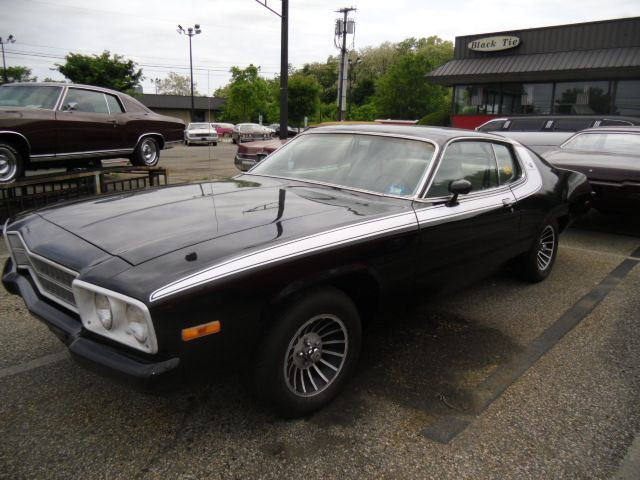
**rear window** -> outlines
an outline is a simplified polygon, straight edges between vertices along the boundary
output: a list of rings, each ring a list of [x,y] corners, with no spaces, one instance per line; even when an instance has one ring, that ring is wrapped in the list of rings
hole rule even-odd
[[[544,119],[528,119],[524,118],[522,119],[513,119],[510,123],[509,127],[509,131],[541,131],[546,123]]]
[[[501,130],[506,122],[505,120],[497,120],[495,121],[491,121],[486,123],[478,128],[478,131],[482,131],[487,132],[492,131]]]
[[[631,133],[581,133],[568,140],[562,147],[564,149],[575,149],[598,152],[630,154],[636,154],[640,149],[640,135]]]

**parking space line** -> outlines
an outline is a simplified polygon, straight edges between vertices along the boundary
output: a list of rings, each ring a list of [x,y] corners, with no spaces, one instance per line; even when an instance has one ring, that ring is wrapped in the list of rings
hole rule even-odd
[[[539,359],[594,310],[606,297],[629,273],[640,261],[640,247],[631,256],[635,258],[628,258],[623,261],[615,268],[595,287],[580,299],[555,322],[526,347],[522,352],[509,362],[498,368],[472,392],[473,404],[473,412],[460,415],[448,415],[439,418],[422,432],[425,437],[443,444],[447,444],[470,425],[474,419],[488,408],[508,387],[514,383]]]
[[[46,355],[24,363],[0,369],[0,379],[26,372],[38,368],[52,364],[70,358],[69,354],[66,349],[57,353]]]

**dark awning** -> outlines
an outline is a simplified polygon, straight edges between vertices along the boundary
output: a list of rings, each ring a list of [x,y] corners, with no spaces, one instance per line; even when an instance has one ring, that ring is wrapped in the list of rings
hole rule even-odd
[[[622,78],[640,78],[640,46],[592,50],[572,51],[467,59],[452,60],[427,74],[426,78],[433,83],[445,85],[498,82],[578,80]]]

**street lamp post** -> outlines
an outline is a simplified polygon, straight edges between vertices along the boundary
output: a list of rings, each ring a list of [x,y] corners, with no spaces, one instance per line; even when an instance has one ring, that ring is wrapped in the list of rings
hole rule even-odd
[[[191,121],[194,121],[194,98],[193,75],[192,50],[192,37],[202,32],[199,24],[195,24],[194,27],[189,27],[185,30],[181,25],[178,25],[177,32],[182,35],[183,33],[189,37],[189,52],[190,64],[191,102]]]
[[[15,37],[12,36],[14,35],[9,35],[6,40],[3,41],[2,37],[0,37],[0,45],[2,49],[3,71],[3,73],[4,83],[8,83],[8,79],[6,65],[4,47],[5,43],[15,43]]]

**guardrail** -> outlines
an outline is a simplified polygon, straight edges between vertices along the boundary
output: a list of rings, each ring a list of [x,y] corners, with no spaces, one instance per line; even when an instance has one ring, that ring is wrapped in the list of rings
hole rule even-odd
[[[166,169],[159,167],[126,167],[108,167],[100,169],[29,176],[9,185],[0,185],[0,222],[4,222],[9,217],[23,211],[54,204],[61,201],[121,191],[133,191],[169,183]]]

